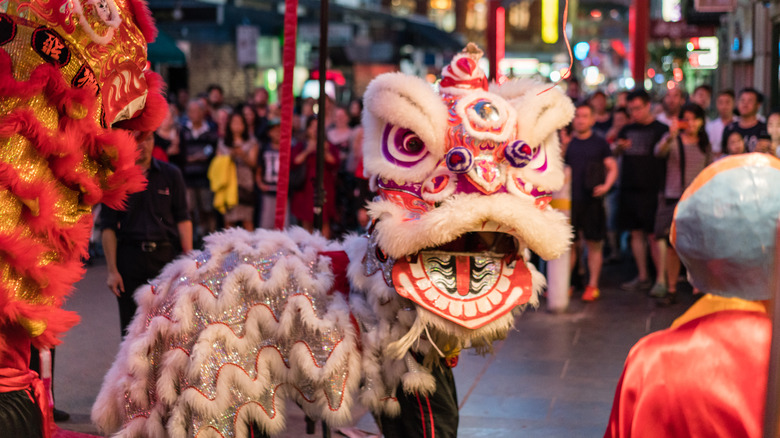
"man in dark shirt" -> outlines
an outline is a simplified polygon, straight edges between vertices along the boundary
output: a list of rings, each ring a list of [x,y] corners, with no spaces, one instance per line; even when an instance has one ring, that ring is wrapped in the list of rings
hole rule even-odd
[[[581,240],[584,239],[588,247],[587,262],[590,275],[587,286],[582,296],[583,301],[593,301],[600,296],[598,285],[602,262],[602,244],[606,234],[606,218],[603,197],[610,189],[617,178],[617,164],[606,141],[592,131],[595,121],[595,114],[590,106],[583,104],[577,106],[573,122],[573,136],[566,150],[565,161],[571,168],[572,205],[571,218],[575,234],[575,249],[572,253],[572,262],[575,262],[581,251]]]
[[[731,133],[736,132],[741,134],[745,143],[746,152],[755,152],[758,141],[761,134],[766,132],[767,128],[766,124],[758,119],[758,113],[763,101],[763,95],[754,88],[747,87],[740,91],[737,101],[737,109],[739,113],[738,119],[727,125],[724,129],[721,144],[721,152],[728,153],[727,143],[728,137]]]
[[[607,108],[607,96],[602,90],[596,90],[587,101],[593,111],[593,114],[595,122],[592,129],[593,133],[603,138],[606,138],[606,134],[612,126],[613,120],[613,115]]]
[[[151,156],[154,144],[152,132],[134,132],[140,153],[137,163],[144,170],[148,183],[144,191],[132,194],[128,197],[126,211],[118,211],[103,205],[100,214],[102,241],[108,268],[107,286],[118,298],[122,335],[127,335],[127,328],[136,310],[133,294],[136,289],[158,275],[161,269],[182,252],[192,251],[192,226],[187,209],[184,182],[180,171],[173,166],[155,159]]]
[[[625,126],[618,134],[616,143],[617,147],[616,152],[622,154],[620,174],[619,213],[620,228],[631,232],[631,248],[637,267],[638,277],[622,285],[623,289],[630,290],[649,289],[653,284],[649,278],[646,253],[649,243],[653,262],[658,267],[661,262],[659,252],[654,242],[653,232],[659,192],[663,182],[664,168],[664,161],[654,156],[654,147],[668,130],[667,126],[657,121],[651,111],[650,96],[643,90],[636,90],[629,93],[627,108],[633,122]]]

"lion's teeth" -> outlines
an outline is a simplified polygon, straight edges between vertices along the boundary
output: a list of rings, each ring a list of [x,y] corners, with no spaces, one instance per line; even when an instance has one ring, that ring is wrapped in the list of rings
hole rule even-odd
[[[415,279],[420,279],[426,277],[424,268],[422,262],[422,257],[418,257],[417,263],[409,263],[410,270]]]
[[[501,277],[497,283],[495,288],[500,292],[506,292],[511,284],[511,282],[508,277],[502,276]]]
[[[452,300],[454,301],[451,301],[449,307],[449,311],[451,315],[456,317],[460,316],[463,312],[463,307],[464,309],[463,303],[456,300]]]
[[[499,291],[495,290],[488,295],[488,298],[492,304],[497,305],[502,301],[502,295]]]
[[[478,300],[477,303],[480,312],[483,313],[489,313],[491,310],[493,306],[491,304],[488,299],[482,299]]]
[[[437,300],[434,300],[433,304],[440,310],[443,310],[447,309],[451,302],[451,300],[442,295],[439,295]]]
[[[517,264],[513,263],[508,263],[504,260],[502,263],[502,276],[507,276],[507,277],[512,275]]]
[[[429,289],[431,286],[431,281],[427,278],[421,278],[423,279],[419,279],[416,283],[418,289],[423,290]]]

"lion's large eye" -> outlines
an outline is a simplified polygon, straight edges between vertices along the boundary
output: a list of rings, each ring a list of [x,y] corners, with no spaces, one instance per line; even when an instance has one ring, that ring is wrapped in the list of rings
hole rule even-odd
[[[387,124],[384,129],[382,141],[382,151],[385,158],[393,164],[403,167],[411,167],[423,160],[428,155],[428,151],[422,139],[410,130]]]
[[[423,141],[416,135],[411,132],[409,132],[404,138],[402,147],[403,151],[412,154],[416,154],[422,151],[425,146]]]

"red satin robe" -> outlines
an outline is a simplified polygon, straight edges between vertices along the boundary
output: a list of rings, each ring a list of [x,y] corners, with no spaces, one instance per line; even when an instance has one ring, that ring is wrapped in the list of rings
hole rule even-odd
[[[771,334],[771,322],[765,312],[742,310],[718,310],[642,338],[630,351],[617,389],[605,438],[618,437],[753,437],[760,438],[762,434]],[[686,315],[704,313],[694,305]]]

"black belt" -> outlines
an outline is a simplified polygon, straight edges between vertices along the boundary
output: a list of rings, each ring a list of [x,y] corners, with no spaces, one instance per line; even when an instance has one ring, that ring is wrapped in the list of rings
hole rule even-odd
[[[171,242],[167,241],[128,241],[124,240],[120,242],[120,245],[140,248],[144,252],[154,252],[159,249],[173,246]]]

